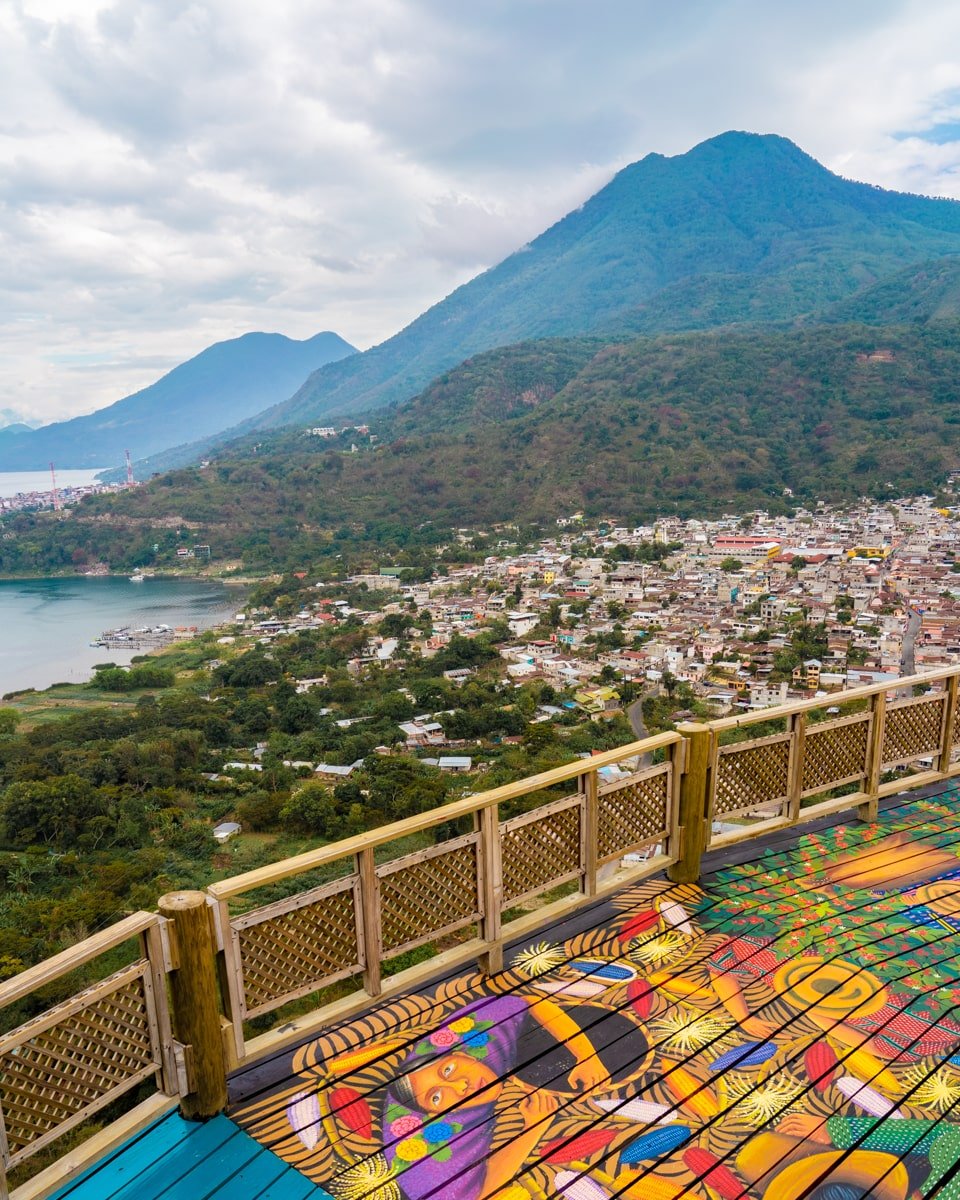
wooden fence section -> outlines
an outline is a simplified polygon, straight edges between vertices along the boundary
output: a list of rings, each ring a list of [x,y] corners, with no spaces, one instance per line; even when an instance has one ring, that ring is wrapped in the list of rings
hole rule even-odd
[[[405,988],[437,971],[437,958],[384,979],[381,963],[428,943],[453,942],[441,957],[444,966],[477,958],[489,969],[500,968],[503,943],[531,923],[521,908],[568,884],[577,892],[534,910],[538,922],[601,892],[610,869],[646,849],[651,854],[617,871],[616,887],[663,869],[677,859],[677,799],[684,739],[680,733],[667,733],[463,800],[393,825],[213,885],[207,890],[216,905],[222,956],[222,975],[237,1062],[248,1056],[243,1021],[350,977],[362,977],[362,988],[348,1004],[359,1008],[374,997]],[[262,888],[336,864],[348,869],[339,879],[246,911],[233,914],[231,904]],[[577,791],[502,821],[501,806],[575,780]],[[377,851],[413,834],[439,836],[434,844],[380,863]],[[627,776],[601,784],[600,769],[627,762],[632,765]],[[442,837],[450,827],[470,820],[473,831]],[[666,754],[663,762],[643,768],[638,764],[658,750]]]
[[[960,774],[959,667],[679,729],[489,791],[213,885],[206,892],[172,894],[161,901],[163,915],[140,913],[0,985],[0,1012],[129,941],[140,939],[136,961],[0,1035],[0,1200],[7,1196],[6,1172],[133,1088],[152,1081],[156,1104],[176,1095],[190,1115],[211,1115],[224,1092],[226,1071],[246,1058],[297,1038],[332,1018],[362,1009],[375,997],[397,994],[474,958],[488,972],[501,969],[505,942],[631,882],[664,869],[678,882],[698,879],[703,851],[852,807],[862,819],[874,819],[880,797]],[[248,1042],[243,1023],[343,980],[359,984],[352,994]],[[430,943],[439,951],[425,961],[391,975],[383,963]],[[257,905],[257,892],[300,879],[301,891]],[[35,1200],[47,1186],[25,1184],[13,1200]],[[626,764],[627,774],[605,782],[602,768]],[[81,1151],[71,1151],[62,1163],[75,1172]],[[132,1131],[129,1117],[114,1126],[119,1137]],[[109,1130],[90,1141],[106,1152]]]
[[[161,931],[162,919],[156,914],[138,913],[0,985],[0,1009],[18,1002],[135,938],[139,943],[140,958],[0,1036],[0,1195],[6,1195],[7,1172],[146,1080],[154,1081],[157,1092],[177,1095],[178,1085],[167,998],[166,960]]]

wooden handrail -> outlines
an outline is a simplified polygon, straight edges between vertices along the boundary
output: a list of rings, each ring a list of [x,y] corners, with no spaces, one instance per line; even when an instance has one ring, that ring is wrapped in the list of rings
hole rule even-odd
[[[109,950],[145,932],[163,919],[157,913],[137,912],[48,959],[26,969],[10,979],[0,983],[0,1008],[16,1002],[31,992],[76,969]]]
[[[915,686],[927,684],[960,675],[960,665],[921,675],[915,675],[881,683],[876,683],[849,690],[757,710],[751,712],[712,720],[706,723],[713,732],[720,732],[761,722],[786,718],[794,714],[869,698],[883,692],[896,691]]]
[[[377,847],[394,840],[409,836],[498,804],[575,778],[630,757],[650,753],[675,744],[682,739],[679,733],[666,732],[627,745],[483,792],[373,830],[210,885],[206,891],[220,901]]]

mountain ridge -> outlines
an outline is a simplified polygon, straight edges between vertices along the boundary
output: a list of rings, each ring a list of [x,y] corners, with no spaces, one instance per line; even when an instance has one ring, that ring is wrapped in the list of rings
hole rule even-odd
[[[677,330],[789,322],[807,318],[920,262],[960,254],[960,202],[889,191],[835,175],[800,148],[779,135],[729,131],[674,157],[653,153],[623,168],[599,191],[530,242],[438,302],[389,339],[355,357],[319,368],[291,397],[204,444],[204,453],[220,442],[252,432],[373,412],[413,397],[437,375],[478,352],[529,338],[604,336],[615,338]],[[186,461],[197,448],[185,447],[172,458]]]
[[[252,332],[213,344],[174,368],[152,384],[94,412],[31,430],[0,428],[0,470],[45,469],[52,460],[61,468],[103,467],[121,463],[127,448],[139,459],[176,445],[183,439],[170,431],[189,429],[192,434],[214,436],[239,419],[256,414],[280,395],[288,395],[317,365],[356,353],[356,349],[335,333],[325,331],[299,341],[277,333]]]

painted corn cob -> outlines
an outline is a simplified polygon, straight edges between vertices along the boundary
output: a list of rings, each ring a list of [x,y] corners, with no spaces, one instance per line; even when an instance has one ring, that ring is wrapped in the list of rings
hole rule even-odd
[[[684,1165],[723,1200],[740,1200],[746,1195],[744,1186],[727,1166],[713,1153],[698,1147],[691,1147],[682,1154]]]
[[[651,1011],[654,994],[654,988],[645,980],[635,979],[628,984],[627,991],[627,997],[633,1009],[641,1019],[647,1019]]]
[[[729,1050],[722,1054],[710,1064],[710,1070],[715,1073],[731,1069],[742,1069],[761,1065],[777,1053],[778,1048],[775,1044],[768,1042],[753,1042],[740,1045]]]
[[[660,919],[656,909],[650,908],[637,913],[624,922],[620,928],[618,936],[621,941],[629,941],[656,925]]]
[[[632,1178],[629,1172],[623,1172],[615,1178],[614,1183],[616,1189],[613,1195],[624,1200],[677,1200],[682,1197],[686,1200],[690,1200],[691,1196],[689,1189],[648,1173]]]
[[[317,1095],[313,1092],[302,1092],[295,1095],[286,1108],[287,1120],[299,1140],[309,1151],[316,1146],[319,1136],[321,1115]]]
[[[542,1156],[548,1162],[555,1165],[583,1161],[607,1146],[617,1135],[615,1130],[592,1129],[570,1138],[555,1140],[543,1147]]]
[[[628,1165],[635,1165],[645,1161],[654,1160],[669,1154],[690,1140],[692,1132],[689,1127],[682,1125],[672,1125],[649,1131],[625,1146],[620,1153],[621,1162]]]
[[[691,935],[695,932],[687,912],[681,904],[674,900],[658,897],[655,902],[661,921],[681,933]]]
[[[824,1092],[836,1076],[838,1069],[838,1058],[833,1049],[825,1042],[816,1042],[807,1049],[804,1056],[804,1067],[808,1077],[813,1083],[814,1088],[819,1092]]]
[[[720,1113],[720,1107],[715,1093],[708,1085],[704,1084],[683,1068],[666,1059],[661,1059],[665,1082],[674,1096],[687,1110],[703,1120],[708,1120]]]
[[[668,1123],[677,1120],[676,1108],[639,1099],[624,1100],[612,1097],[593,1100],[599,1108],[617,1118],[641,1124],[651,1124]]]
[[[903,1119],[905,1115],[888,1099],[872,1087],[856,1078],[846,1075],[836,1081],[835,1086],[845,1097],[871,1115],[893,1119]]]
[[[611,1193],[603,1188],[596,1182],[573,1171],[561,1171],[556,1176],[554,1182],[557,1192],[567,1200],[609,1200]]]
[[[354,1089],[340,1085],[330,1093],[329,1102],[332,1114],[350,1130],[366,1138],[372,1137],[372,1114],[368,1102]]]

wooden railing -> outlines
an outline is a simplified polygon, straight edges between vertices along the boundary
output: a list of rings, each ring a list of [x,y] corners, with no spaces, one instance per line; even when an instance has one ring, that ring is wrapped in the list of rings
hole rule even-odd
[[[0,1036],[0,1196],[6,1196],[5,1173],[134,1087],[151,1081],[159,1103],[177,1096],[190,1115],[211,1115],[223,1104],[225,1073],[232,1067],[349,1013],[475,958],[489,973],[502,967],[504,945],[551,919],[662,869],[676,882],[698,879],[704,852],[848,808],[871,821],[883,796],[960,774],[959,667],[705,723],[694,723],[449,805],[212,885],[207,891],[162,897],[160,914],[138,914],[0,986],[0,1011],[133,938],[140,938],[141,955],[130,965]],[[347,981],[354,990],[273,1031],[248,1039],[248,1021]],[[45,1176],[13,1193],[17,1200],[44,1194]],[[429,944],[436,951],[410,967],[400,957]],[[604,783],[602,768],[626,764],[628,773]],[[75,1172],[86,1159],[74,1151],[61,1164]],[[263,893],[297,885],[300,890],[264,901]]]
[[[676,860],[677,793],[681,771],[682,734],[666,733],[465,799],[379,829],[212,885],[207,891],[215,902],[226,994],[238,1061],[248,1055],[243,1021],[351,977],[362,977],[362,989],[328,1011],[340,1015],[381,995],[395,993],[442,968],[477,957],[488,971],[500,970],[504,942],[530,926],[605,891],[604,870],[645,849],[658,852],[617,874],[616,885],[660,871]],[[231,913],[231,904],[292,877],[339,869],[339,877],[259,907]],[[420,965],[384,978],[381,964],[425,945],[456,943]],[[423,838],[468,822],[473,828],[381,862],[381,853],[400,839]],[[572,781],[574,792],[502,821],[501,808]],[[575,893],[538,906],[532,917],[515,911],[566,885],[575,885]],[[600,769],[628,762],[637,767],[622,778],[601,784]],[[659,765],[637,766],[637,761],[658,751],[666,756]]]
[[[0,985],[0,1011],[4,1011],[71,974],[85,970],[125,943],[136,940],[134,960],[0,1036],[0,1195],[7,1196],[7,1174],[82,1122],[144,1083],[151,1083],[157,1096],[176,1096],[182,1089],[171,1030],[167,987],[168,955],[163,942],[163,921],[157,914],[138,913]],[[160,1110],[149,1105],[150,1117]]]

